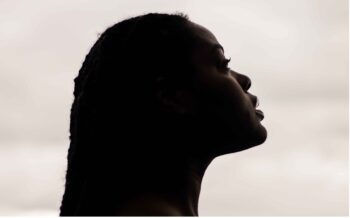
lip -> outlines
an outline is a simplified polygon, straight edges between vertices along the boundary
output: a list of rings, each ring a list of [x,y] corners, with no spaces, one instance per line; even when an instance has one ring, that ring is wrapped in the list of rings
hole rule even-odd
[[[263,111],[259,110],[256,110],[256,113],[260,119],[261,120],[263,120],[264,119],[264,115]]]
[[[251,102],[252,102],[253,107],[256,108],[259,106],[259,102],[258,97],[249,93],[247,93],[249,97]]]
[[[250,97],[252,103],[255,108],[259,105],[259,102],[257,96],[256,96],[249,94],[248,94]]]

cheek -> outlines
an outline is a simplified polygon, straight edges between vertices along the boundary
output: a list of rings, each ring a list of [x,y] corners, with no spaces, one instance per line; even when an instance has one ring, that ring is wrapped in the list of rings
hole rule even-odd
[[[251,117],[250,109],[252,106],[246,94],[245,94],[236,80],[230,77],[224,76],[220,76],[222,77],[213,78],[209,80],[202,84],[200,91],[199,98],[201,103],[199,108],[204,112],[206,117],[213,119],[218,122],[218,125],[225,125],[225,126],[229,125],[238,124],[244,122],[247,118]]]
[[[235,100],[238,102],[242,95],[242,91],[238,83],[234,78],[224,75],[223,75],[218,72],[214,71],[214,72],[203,74],[201,78],[199,78],[197,86],[198,94],[203,98],[204,102],[206,99],[216,101],[220,101],[227,102],[230,98],[230,102]]]
[[[217,106],[218,110],[226,116],[226,119],[233,119],[237,121],[249,115],[248,110],[251,106],[248,96],[245,94],[236,80],[230,77],[220,83],[215,96],[217,102]]]
[[[233,78],[228,77],[207,81],[206,85],[203,85],[199,95],[200,97],[199,115],[200,121],[200,129],[206,141],[211,143],[215,147],[208,147],[208,149],[218,154],[222,154],[244,150],[258,144],[262,143],[266,138],[266,130],[258,123],[255,113],[255,109],[251,101],[246,93],[244,93],[237,81]]]

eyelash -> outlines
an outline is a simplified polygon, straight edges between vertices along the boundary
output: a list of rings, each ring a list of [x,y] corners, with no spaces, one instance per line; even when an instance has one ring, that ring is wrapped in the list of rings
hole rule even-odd
[[[231,58],[227,59],[225,59],[218,64],[218,68],[221,70],[224,70],[226,72],[230,70],[230,67],[229,69],[228,65],[231,60]]]

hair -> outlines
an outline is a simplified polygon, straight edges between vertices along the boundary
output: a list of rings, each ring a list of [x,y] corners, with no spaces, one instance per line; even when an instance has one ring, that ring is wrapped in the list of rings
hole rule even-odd
[[[161,104],[158,97],[159,89],[163,92],[172,92],[179,88],[191,88],[193,83],[193,67],[191,63],[191,54],[193,47],[193,37],[188,27],[188,17],[182,14],[158,14],[152,13],[124,20],[108,28],[99,38],[86,56],[78,75],[75,79],[74,96],[70,118],[70,144],[68,152],[68,160],[65,189],[60,210],[60,216],[85,215],[111,215],[119,205],[118,204],[131,193],[126,193],[125,188],[132,183],[132,178],[138,178],[145,175],[144,169],[149,174],[155,166],[164,160],[157,153],[173,153],[180,149],[170,146],[162,147],[173,130],[179,133],[185,121],[179,115],[162,110]],[[149,156],[157,161],[148,161],[144,155]],[[142,166],[135,164],[135,160],[143,161]],[[135,170],[139,175],[134,175]],[[137,185],[141,189],[143,185]]]

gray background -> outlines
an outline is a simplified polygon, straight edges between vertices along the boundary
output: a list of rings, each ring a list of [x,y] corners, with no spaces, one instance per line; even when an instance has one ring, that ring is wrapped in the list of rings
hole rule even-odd
[[[196,0],[172,1],[90,1],[0,0],[0,100],[1,104],[0,123],[0,215],[57,215],[64,185],[65,159],[69,143],[68,139],[69,113],[72,101],[73,81],[87,52],[104,29],[124,18],[148,12],[170,12],[181,11],[187,13],[192,20],[210,29],[224,47],[227,56],[232,58],[231,68],[251,77],[253,83],[251,91],[260,97],[260,106],[266,116],[263,122],[269,132],[268,140],[261,146],[242,152],[219,157],[210,165],[203,182],[199,208],[200,215],[348,215],[348,0],[255,0],[203,1]]]

